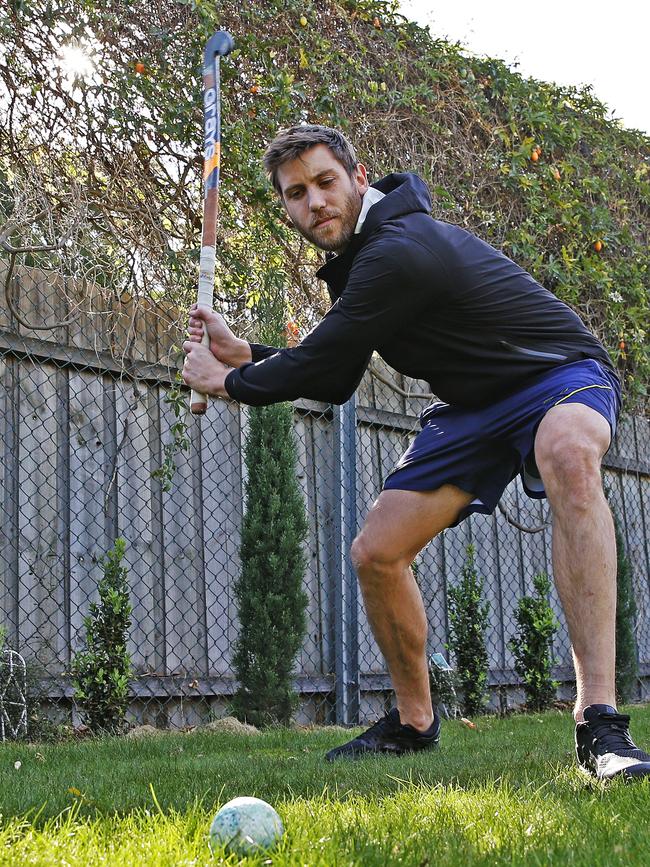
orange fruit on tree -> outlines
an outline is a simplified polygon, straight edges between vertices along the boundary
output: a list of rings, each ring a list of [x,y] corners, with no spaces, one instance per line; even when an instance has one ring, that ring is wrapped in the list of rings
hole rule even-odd
[[[145,69],[145,64],[140,61],[139,61],[135,63],[135,72],[139,74],[144,74],[146,67]]]
[[[558,169],[556,168],[555,167],[553,174],[553,175],[556,180],[560,180],[561,179],[561,175]]]
[[[531,154],[531,159],[533,162],[537,162],[539,158],[539,155],[537,151],[535,149]]]
[[[260,90],[260,89],[259,85],[255,84],[250,87],[250,92],[254,94],[258,93]]]
[[[299,335],[299,329],[296,323],[292,319],[286,323],[286,331],[287,343],[290,349],[296,346],[300,342]]]
[[[599,238],[593,245],[596,252],[601,252],[603,245],[602,241]]]

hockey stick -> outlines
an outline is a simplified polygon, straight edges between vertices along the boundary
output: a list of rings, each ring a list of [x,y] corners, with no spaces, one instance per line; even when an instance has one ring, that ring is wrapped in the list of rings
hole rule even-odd
[[[216,233],[218,213],[221,140],[220,117],[220,58],[230,53],[235,45],[231,33],[221,29],[212,36],[205,47],[203,69],[204,133],[204,196],[203,219],[197,304],[212,309],[214,292],[216,249]],[[207,411],[208,397],[192,390],[190,408],[193,414],[203,414]],[[208,347],[209,339],[205,325],[202,344]]]

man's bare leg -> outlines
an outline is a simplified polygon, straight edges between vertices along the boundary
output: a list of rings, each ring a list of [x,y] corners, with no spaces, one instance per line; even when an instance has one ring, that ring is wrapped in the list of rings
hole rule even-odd
[[[431,725],[433,717],[426,652],[428,626],[421,595],[410,566],[418,552],[436,535],[455,521],[460,510],[473,500],[473,496],[451,485],[446,485],[434,492],[418,492],[391,490],[382,492],[369,513],[363,528],[353,544],[351,554],[358,576],[371,629],[386,661],[394,689],[401,722],[423,731]]]
[[[609,445],[610,429],[608,422],[594,410],[582,404],[567,404],[552,408],[540,423],[535,444],[536,459],[553,513],[553,564],[555,581],[568,624],[576,673],[577,695],[574,716],[581,722],[583,709],[590,704],[616,705],[615,681],[616,548],[612,516],[603,492],[600,471],[601,460]]]

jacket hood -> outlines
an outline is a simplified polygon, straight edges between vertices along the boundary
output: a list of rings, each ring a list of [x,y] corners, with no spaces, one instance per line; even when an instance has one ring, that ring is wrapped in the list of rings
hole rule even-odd
[[[384,194],[384,198],[370,209],[360,233],[362,237],[366,237],[383,222],[416,212],[431,213],[431,199],[428,188],[423,180],[415,174],[409,173],[391,173],[371,185]]]
[[[353,236],[347,248],[339,255],[327,254],[326,263],[317,271],[316,276],[328,283],[332,299],[338,295],[345,284],[352,261],[369,236],[383,223],[412,213],[421,212],[429,214],[431,210],[431,198],[425,182],[413,173],[392,173],[370,185],[384,194],[384,198],[370,208],[359,234]]]

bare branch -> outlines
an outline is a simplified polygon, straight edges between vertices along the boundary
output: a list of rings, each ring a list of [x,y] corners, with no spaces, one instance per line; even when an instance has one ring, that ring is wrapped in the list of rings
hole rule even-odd
[[[499,501],[498,506],[499,510],[509,524],[521,531],[530,534],[534,534],[542,532],[551,526],[551,522],[549,521],[537,526],[527,527],[512,517],[501,501]]]
[[[434,394],[427,392],[418,392],[408,391],[402,388],[381,373],[373,363],[371,362],[369,366],[370,373],[373,376],[403,397],[411,399],[418,399],[431,400],[435,398]]]
[[[63,249],[68,243],[75,228],[74,223],[65,233],[58,242],[50,245],[26,245],[15,247],[7,240],[8,236],[20,226],[23,221],[13,220],[9,220],[0,233],[0,246],[7,252],[13,256],[26,253],[35,252],[45,252]],[[33,223],[49,215],[48,209],[44,209],[34,216]]]

